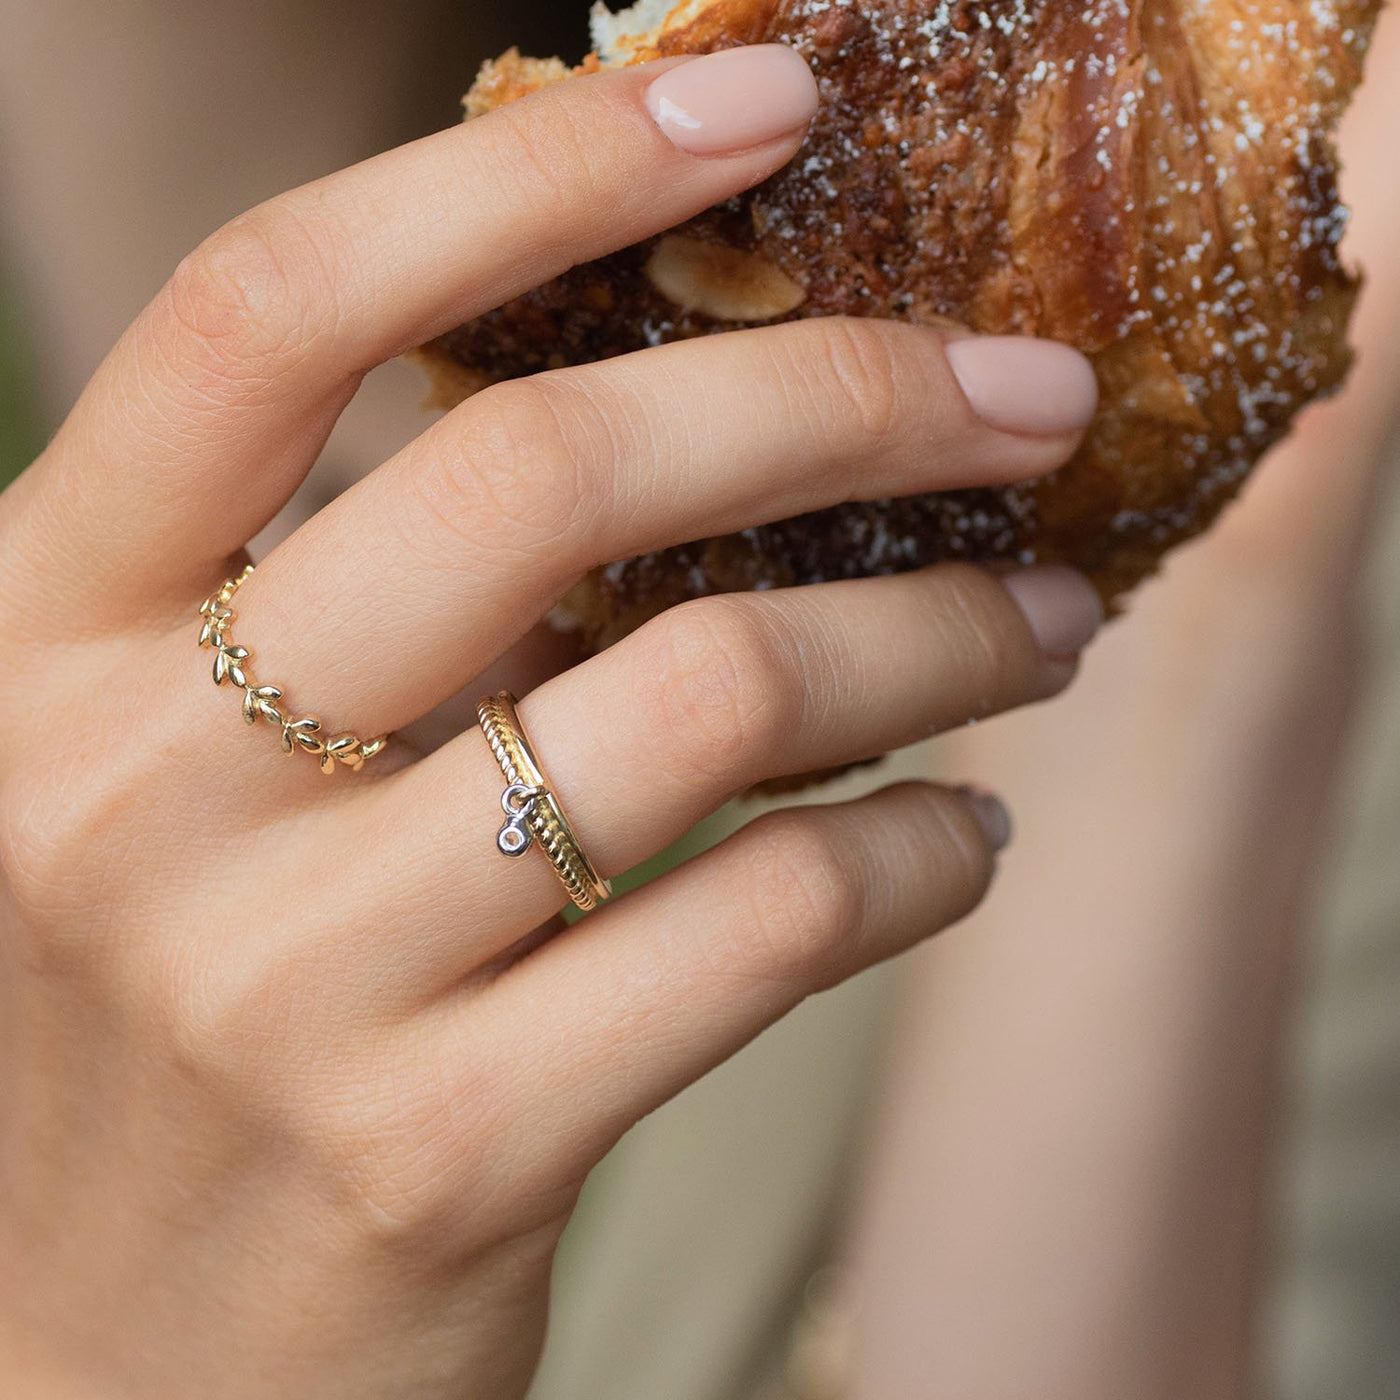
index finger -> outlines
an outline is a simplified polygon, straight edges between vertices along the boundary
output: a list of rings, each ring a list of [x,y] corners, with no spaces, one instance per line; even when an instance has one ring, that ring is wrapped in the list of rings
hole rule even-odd
[[[803,59],[782,46],[758,46],[690,60],[669,60],[553,85],[466,125],[424,139],[270,201],[224,227],[187,258],[101,368],[0,529],[8,540],[28,522],[46,531],[40,545],[23,551],[47,573],[33,597],[70,599],[85,586],[101,592],[109,615],[119,592],[148,605],[152,592],[195,591],[280,508],[311,464],[362,375],[374,365],[490,309],[569,268],[672,226],[771,174],[796,152],[816,105],[816,85]]]

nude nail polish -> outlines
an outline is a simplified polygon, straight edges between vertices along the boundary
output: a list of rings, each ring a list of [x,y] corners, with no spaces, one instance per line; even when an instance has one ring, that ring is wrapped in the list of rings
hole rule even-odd
[[[1013,835],[1013,820],[1005,803],[996,795],[985,789],[965,784],[957,789],[976,819],[993,851],[1000,852],[1009,845]]]
[[[947,342],[947,359],[973,411],[984,422],[997,430],[1034,436],[1057,436],[1082,431],[1090,422],[1098,405],[1098,387],[1092,367],[1084,356],[1067,345],[1023,336],[971,336]]]
[[[1022,610],[1042,650],[1052,658],[1074,658],[1085,648],[1102,627],[1105,617],[1103,605],[1098,593],[1087,577],[1068,567],[1047,565],[1022,569],[1004,575],[1001,581]]]
[[[728,49],[689,61],[664,73],[646,91],[646,106],[663,133],[680,149],[694,156],[712,157],[736,154],[806,130],[818,106],[818,88],[807,62],[793,50],[779,43]]]

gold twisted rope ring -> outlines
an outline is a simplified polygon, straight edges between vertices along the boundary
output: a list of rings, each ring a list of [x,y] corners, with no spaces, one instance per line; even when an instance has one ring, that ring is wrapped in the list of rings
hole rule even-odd
[[[549,859],[575,905],[587,912],[612,896],[611,882],[601,878],[580,844],[520,723],[513,695],[504,691],[478,702],[478,716],[482,732],[508,783],[500,803],[508,818],[498,834],[497,847],[505,856],[518,857],[536,843]]]
[[[259,717],[280,730],[281,746],[287,755],[301,750],[316,758],[323,773],[332,774],[339,764],[355,772],[387,746],[387,734],[364,742],[350,732],[331,738],[323,737],[321,719],[311,715],[295,717],[293,711],[281,703],[285,697],[278,687],[259,684],[252,672],[250,651],[235,644],[228,631],[237,616],[230,605],[237,590],[255,571],[251,564],[239,575],[226,582],[200,606],[201,626],[198,646],[215,650],[213,677],[217,686],[230,683],[244,691],[243,716],[248,725],[255,725]]]

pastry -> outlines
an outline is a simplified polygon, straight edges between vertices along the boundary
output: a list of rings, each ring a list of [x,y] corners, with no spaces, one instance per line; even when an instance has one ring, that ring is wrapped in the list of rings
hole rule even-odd
[[[800,156],[760,187],[656,239],[579,268],[424,347],[444,405],[496,380],[594,360],[684,337],[820,314],[867,315],[1061,339],[1091,356],[1103,391],[1100,413],[1072,462],[1039,484],[855,503],[601,567],[578,585],[557,615],[583,630],[588,647],[604,647],[672,603],[700,594],[893,572],[946,559],[1069,563],[1089,573],[1111,606],[1155,569],[1167,549],[1205,529],[1305,405],[1337,388],[1349,364],[1345,333],[1358,285],[1338,254],[1345,225],[1331,135],[1356,83],[1380,0],[681,0],[647,0],[621,15],[594,9],[595,53],[579,69],[509,53],[485,67],[466,101],[469,118],[578,71],[745,43],[783,41],[807,57],[822,87],[822,107]]]

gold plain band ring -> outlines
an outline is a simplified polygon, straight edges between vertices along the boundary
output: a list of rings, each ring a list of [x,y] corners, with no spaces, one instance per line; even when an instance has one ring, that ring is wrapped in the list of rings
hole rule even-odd
[[[586,912],[612,896],[611,882],[601,878],[583,849],[521,725],[514,696],[504,691],[480,701],[477,708],[481,730],[508,783],[500,802],[507,818],[497,837],[498,850],[507,857],[519,857],[536,842],[549,859],[574,904]]]
[[[282,750],[289,755],[300,750],[316,758],[323,774],[333,774],[339,765],[358,772],[368,760],[381,753],[389,741],[386,734],[364,742],[351,732],[328,738],[322,737],[322,720],[310,715],[296,717],[290,707],[283,706],[283,692],[278,687],[259,684],[252,672],[250,651],[233,643],[229,630],[237,615],[229,605],[238,589],[255,571],[251,564],[238,576],[228,580],[200,606],[201,627],[198,646],[215,650],[213,676],[216,686],[230,683],[244,692],[243,716],[248,725],[255,725],[259,717],[280,730]]]

